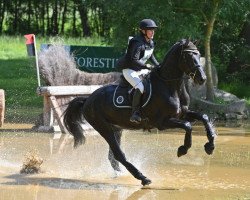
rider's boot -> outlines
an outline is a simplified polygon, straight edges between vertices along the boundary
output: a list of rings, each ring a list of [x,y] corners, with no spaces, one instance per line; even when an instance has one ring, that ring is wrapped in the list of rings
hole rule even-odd
[[[135,89],[134,96],[133,94],[132,107],[132,116],[130,117],[130,121],[136,123],[140,123],[141,121],[142,120],[140,111],[141,107],[141,98],[142,94],[139,89]]]

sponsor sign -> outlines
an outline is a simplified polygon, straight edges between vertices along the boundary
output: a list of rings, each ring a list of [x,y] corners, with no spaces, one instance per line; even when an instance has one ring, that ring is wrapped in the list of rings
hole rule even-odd
[[[101,73],[105,73],[115,71],[117,71],[115,67],[118,58],[122,56],[122,53],[117,51],[114,47],[104,47],[84,46],[69,46],[65,45],[65,50],[66,50],[71,54],[73,55],[76,62],[78,68],[83,71],[90,72]],[[49,47],[49,44],[42,44],[40,49],[45,49]]]

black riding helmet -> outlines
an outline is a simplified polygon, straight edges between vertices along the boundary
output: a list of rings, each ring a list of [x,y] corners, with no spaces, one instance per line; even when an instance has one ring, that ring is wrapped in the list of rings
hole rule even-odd
[[[158,27],[155,22],[151,19],[143,19],[140,23],[139,28],[140,26],[141,31],[142,30],[154,29]]]

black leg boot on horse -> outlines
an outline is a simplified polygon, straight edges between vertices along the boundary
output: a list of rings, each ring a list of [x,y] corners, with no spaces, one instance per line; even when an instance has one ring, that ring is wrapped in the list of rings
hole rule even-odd
[[[134,96],[133,94],[132,107],[132,116],[130,117],[130,121],[134,123],[141,123],[142,120],[141,115],[141,100],[142,94],[140,90],[139,89],[135,89]]]

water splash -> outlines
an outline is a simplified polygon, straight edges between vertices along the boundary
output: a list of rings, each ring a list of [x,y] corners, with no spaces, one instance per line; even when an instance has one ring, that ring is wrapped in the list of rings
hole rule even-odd
[[[22,170],[21,168],[20,173],[24,173],[29,174],[39,173],[41,170],[41,166],[43,162],[43,160],[38,154],[37,150],[32,150],[34,151],[29,152],[25,155],[25,159],[23,163]]]

